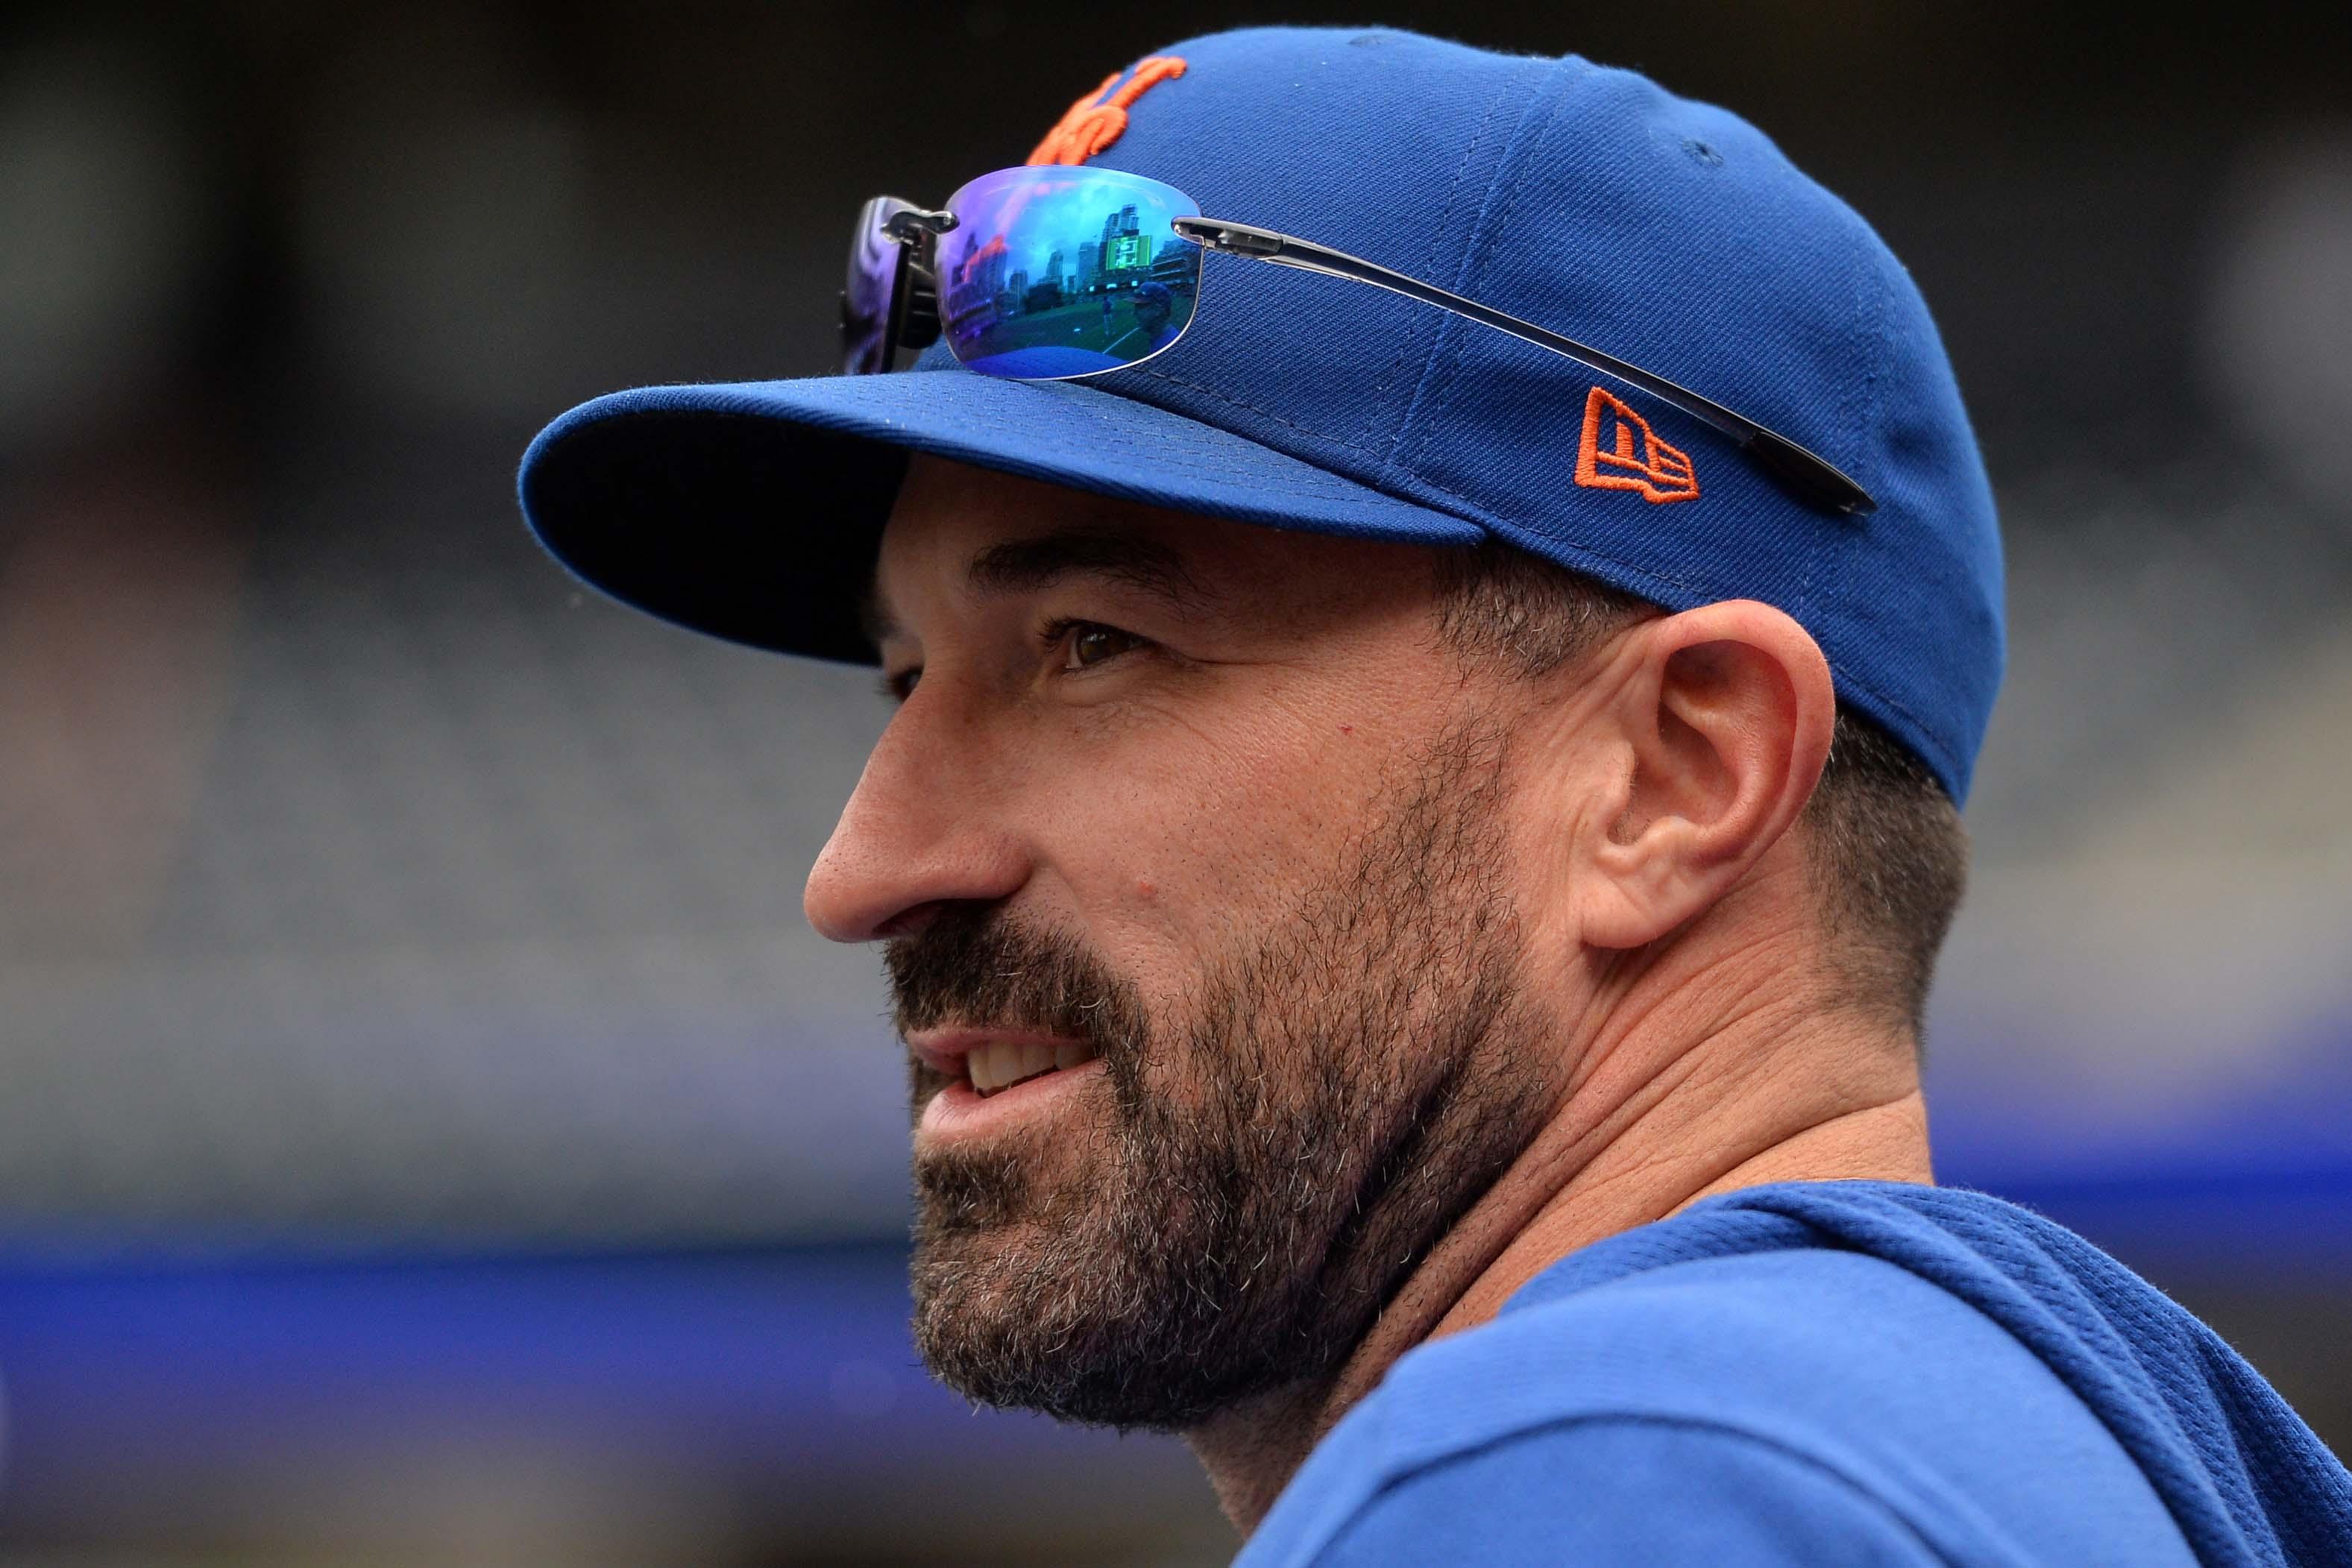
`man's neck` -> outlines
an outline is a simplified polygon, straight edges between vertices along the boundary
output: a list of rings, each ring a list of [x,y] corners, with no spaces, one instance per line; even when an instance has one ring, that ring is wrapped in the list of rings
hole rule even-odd
[[[1774,1182],[1862,1179],[1931,1182],[1925,1107],[1906,1046],[1867,1026],[1790,1003],[1738,1008],[1703,1020],[1693,1018],[1690,989],[1670,1009],[1612,1009],[1622,1022],[1578,1051],[1579,1070],[1545,1129],[1419,1265],[1334,1377],[1276,1391],[1225,1411],[1186,1434],[1228,1515],[1245,1534],[1254,1530],[1318,1440],[1379,1383],[1397,1359],[1424,1341],[1487,1322],[1521,1287],[1559,1260],[1601,1239],[1665,1218],[1707,1196]]]

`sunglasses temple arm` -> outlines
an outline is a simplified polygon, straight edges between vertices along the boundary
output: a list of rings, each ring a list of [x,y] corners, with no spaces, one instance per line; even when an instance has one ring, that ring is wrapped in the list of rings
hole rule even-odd
[[[1362,258],[1273,231],[1223,220],[1187,217],[1174,220],[1174,231],[1207,249],[1368,284],[1485,324],[1624,382],[1697,418],[1732,439],[1770,475],[1802,499],[1843,514],[1861,515],[1874,510],[1874,501],[1863,487],[1815,454],[1710,399],[1597,349]]]

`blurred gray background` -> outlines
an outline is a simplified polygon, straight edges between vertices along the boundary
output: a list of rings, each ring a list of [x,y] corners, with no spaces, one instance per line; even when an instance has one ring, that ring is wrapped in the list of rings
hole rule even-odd
[[[1229,1545],[1181,1452],[938,1416],[841,1470],[747,1437],[726,1375],[663,1377],[662,1437],[506,1417],[511,1359],[557,1287],[495,1272],[519,1260],[601,1260],[636,1281],[730,1260],[889,1276],[905,1225],[903,1085],[872,955],[826,948],[801,923],[800,885],[885,716],[867,673],[796,664],[688,636],[584,595],[523,534],[510,477],[530,434],[569,404],[626,384],[824,371],[848,223],[866,194],[931,196],[1020,157],[1078,92],[1151,47],[1227,24],[1367,21],[1360,5],[16,5],[0,12],[0,1218],[24,1290],[0,1289],[0,1548],[28,1561],[1219,1562]],[[2012,664],[1969,810],[1977,877],[1939,984],[1929,1047],[1946,1175],[2042,1202],[2212,1315],[2339,1446],[2352,1438],[2352,23],[2343,6],[1907,6],[1883,0],[1573,7],[1396,2],[1376,19],[1524,52],[1580,52],[1741,110],[1882,229],[1936,309],[1991,462],[2010,549]],[[478,1267],[494,1305],[414,1432],[382,1412],[398,1371],[366,1376],[382,1296],[274,1331],[263,1270],[343,1281]],[[77,1404],[89,1368],[213,1359],[243,1404],[175,1385],[174,1443],[123,1446],[152,1415],[132,1380]],[[604,1335],[532,1386],[612,1382],[655,1308],[587,1287]],[[309,1387],[315,1335],[353,1322],[334,1418],[295,1428],[256,1389]],[[831,1359],[802,1427],[814,1450],[865,1401],[866,1360]],[[224,1279],[247,1291],[236,1353],[178,1295]],[[801,1307],[755,1287],[734,1333],[790,1343]],[[312,1458],[349,1438],[366,1463],[289,1465],[293,1432]],[[887,1339],[902,1306],[884,1290],[856,1320]]]

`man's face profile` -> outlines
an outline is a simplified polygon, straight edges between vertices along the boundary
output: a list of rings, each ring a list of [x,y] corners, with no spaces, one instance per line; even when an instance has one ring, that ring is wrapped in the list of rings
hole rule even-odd
[[[1433,635],[1428,552],[1171,515],[937,463],[917,462],[885,539],[877,582],[886,674],[904,699],[810,884],[810,914],[828,935],[884,938],[898,1028],[914,1049],[917,1339],[937,1374],[972,1398],[1117,1426],[1184,1427],[1244,1396],[1332,1372],[1414,1265],[1521,1148],[1550,1107],[1556,1070],[1526,1049],[1544,1032],[1524,980],[1527,933],[1510,885],[1507,734]]]

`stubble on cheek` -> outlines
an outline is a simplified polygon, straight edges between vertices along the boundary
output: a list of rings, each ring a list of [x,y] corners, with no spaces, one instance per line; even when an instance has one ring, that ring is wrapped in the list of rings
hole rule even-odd
[[[1519,1008],[1517,930],[1494,875],[1500,849],[1490,813],[1499,744],[1470,737],[1453,752],[1433,751],[1308,896],[1205,967],[1165,1017],[1149,1019],[1133,987],[1107,983],[1083,950],[1034,941],[1002,921],[954,941],[982,985],[1012,984],[1008,1001],[1095,994],[1118,1002],[1079,1016],[1119,1020],[1080,1117],[1061,1117],[1051,1140],[947,1150],[918,1165],[917,1343],[940,1378],[975,1399],[1108,1425],[1182,1427],[1238,1397],[1334,1368],[1418,1260],[1528,1135],[1536,1084],[1515,1048],[1532,1032]]]

